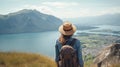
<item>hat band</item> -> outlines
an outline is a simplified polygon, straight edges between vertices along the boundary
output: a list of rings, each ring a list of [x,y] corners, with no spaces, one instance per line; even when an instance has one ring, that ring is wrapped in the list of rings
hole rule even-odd
[[[64,31],[70,31],[74,29],[72,28],[67,30],[63,28]]]

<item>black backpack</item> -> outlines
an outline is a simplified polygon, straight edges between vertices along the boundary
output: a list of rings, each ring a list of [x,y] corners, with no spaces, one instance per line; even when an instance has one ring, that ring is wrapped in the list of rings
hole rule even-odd
[[[62,46],[62,49],[61,47],[59,58],[60,56],[59,67],[78,67],[78,59],[75,49],[73,47],[76,40],[77,39],[73,39],[69,45],[66,45],[66,44]]]

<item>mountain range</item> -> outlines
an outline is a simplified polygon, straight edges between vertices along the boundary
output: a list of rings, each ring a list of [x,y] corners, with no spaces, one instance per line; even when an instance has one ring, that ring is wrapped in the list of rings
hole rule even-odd
[[[119,12],[118,14],[109,14],[98,16],[86,17],[70,18],[62,19],[62,20],[56,17],[51,15],[45,14],[42,13],[36,10],[24,9],[19,11],[18,12],[10,13],[6,15],[0,15],[0,34],[13,33],[26,33],[37,32],[50,31],[57,30],[60,25],[61,25],[63,21],[61,20],[69,21],[74,23],[75,25],[76,23],[77,28],[81,30],[90,29],[97,28],[93,26],[100,25],[116,25],[120,26],[120,16]]]
[[[120,13],[115,13],[117,14],[107,14],[99,16],[95,16],[85,17],[71,18],[65,19],[63,20],[68,20],[78,25],[84,25],[82,26],[86,25],[89,26],[102,25],[116,25],[120,26]]]
[[[59,26],[60,25],[62,24],[62,20],[54,16],[41,13],[38,11],[36,10],[24,9],[17,12],[11,13],[10,13],[6,15],[0,15],[0,34],[11,33],[24,33],[35,32],[48,31],[57,30]]]

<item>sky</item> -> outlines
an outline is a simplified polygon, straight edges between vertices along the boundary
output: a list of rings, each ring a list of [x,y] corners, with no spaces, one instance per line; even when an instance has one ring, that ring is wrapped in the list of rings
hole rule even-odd
[[[96,16],[107,14],[113,14],[120,13],[120,0],[0,0],[0,14],[4,15],[10,13],[18,11],[24,9],[35,9],[43,13],[53,15],[60,18],[74,18],[81,17]]]

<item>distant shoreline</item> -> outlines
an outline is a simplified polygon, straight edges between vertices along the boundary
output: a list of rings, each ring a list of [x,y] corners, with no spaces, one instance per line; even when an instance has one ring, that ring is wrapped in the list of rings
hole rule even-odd
[[[0,33],[0,35],[9,34],[22,34],[27,33],[25,34],[30,33],[39,33],[44,32],[55,31],[59,31],[57,29],[55,30],[46,30],[33,32],[32,31],[30,32],[12,32],[4,33]],[[89,30],[98,28],[100,27],[92,26],[77,26],[77,30],[81,30],[81,31],[85,30]]]

